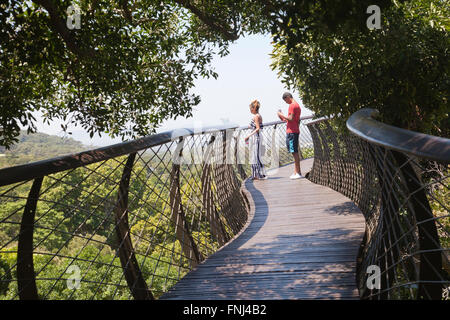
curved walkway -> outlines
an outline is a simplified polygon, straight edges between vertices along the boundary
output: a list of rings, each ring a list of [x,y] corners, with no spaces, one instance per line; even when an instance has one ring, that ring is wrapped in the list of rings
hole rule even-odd
[[[182,279],[160,299],[358,299],[355,277],[357,252],[364,233],[364,219],[360,211],[348,198],[326,187],[315,184],[306,179],[292,180],[288,178],[293,169],[291,164],[273,171],[268,180],[254,182],[247,180],[245,184],[246,193],[251,195],[251,214],[246,228],[231,242],[219,250]],[[308,172],[312,164],[312,159],[301,161],[302,173]]]

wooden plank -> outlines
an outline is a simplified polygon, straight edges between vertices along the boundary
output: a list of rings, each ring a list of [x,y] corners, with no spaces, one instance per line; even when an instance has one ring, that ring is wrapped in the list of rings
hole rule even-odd
[[[251,195],[250,203],[252,211],[245,230],[183,278],[167,293],[160,299],[357,299],[358,295],[355,279],[356,257],[364,232],[364,217],[356,206],[346,197],[326,187],[314,184],[307,179],[293,180],[288,179],[294,166],[289,165],[270,172],[269,180],[259,181],[246,181],[245,187]],[[309,171],[312,164],[312,159],[301,161],[302,173]]]

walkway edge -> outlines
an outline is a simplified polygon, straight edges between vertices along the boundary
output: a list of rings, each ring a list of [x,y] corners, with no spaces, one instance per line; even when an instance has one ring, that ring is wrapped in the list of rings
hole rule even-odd
[[[237,239],[247,230],[253,219],[255,215],[255,203],[251,194],[247,189],[246,186],[247,183],[253,183],[250,177],[242,182],[240,189],[241,192],[249,206],[249,210],[246,223],[239,232],[235,235],[226,243],[209,256],[186,274],[187,275],[196,270],[200,266],[205,263],[213,256],[217,254],[223,250],[227,247]]]

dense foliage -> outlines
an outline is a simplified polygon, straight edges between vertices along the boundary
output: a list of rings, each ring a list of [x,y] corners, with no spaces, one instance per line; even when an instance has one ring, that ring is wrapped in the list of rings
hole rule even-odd
[[[195,24],[191,24],[189,12],[173,1],[161,1],[143,0],[130,3],[126,1],[52,0],[23,1],[19,0],[0,0],[0,127],[3,131],[0,137],[0,145],[9,146],[17,139],[20,123],[31,131],[36,130],[33,112],[40,110],[46,120],[59,119],[80,125],[92,135],[96,132],[105,132],[113,136],[143,135],[151,132],[164,119],[180,115],[189,116],[192,106],[199,104],[199,96],[190,93],[193,82],[199,76],[205,77],[216,76],[210,65],[215,40],[206,33],[198,30]],[[81,27],[70,30],[66,26],[67,10],[70,5],[80,5]]]
[[[210,66],[214,53],[226,56],[230,42],[250,33],[271,33],[274,41],[273,65],[287,85],[298,90],[305,106],[321,115],[338,115],[343,119],[361,107],[375,107],[381,111],[382,120],[407,128],[442,135],[448,135],[449,55],[449,4],[443,0],[263,0],[222,0],[218,1],[174,0],[163,1],[147,0],[126,1],[94,0],[38,0],[32,1],[0,0],[0,130],[0,145],[10,147],[17,139],[20,123],[30,131],[36,130],[33,112],[40,111],[48,122],[57,118],[69,123],[79,124],[92,135],[96,132],[123,137],[144,135],[152,132],[164,119],[190,115],[192,107],[200,102],[200,97],[190,92],[196,78],[218,76]],[[371,4],[381,7],[381,29],[368,30],[366,23],[370,15],[366,11]],[[67,9],[72,4],[80,7],[80,29],[66,28]]]
[[[273,66],[288,85],[298,90],[305,105],[319,115],[336,115],[343,122],[355,111],[364,107],[377,108],[380,112],[382,121],[413,130],[449,137],[450,132],[449,120],[450,58],[449,25],[450,8],[447,1],[431,0],[415,0],[411,1],[381,1],[381,29],[368,30],[366,22],[370,15],[365,13],[368,3],[360,0],[358,5],[352,6],[358,14],[347,19],[329,20],[330,1],[318,1],[312,6],[307,6],[304,1],[296,1],[297,6],[293,5],[285,24],[279,24],[275,30],[275,47],[273,57]]]

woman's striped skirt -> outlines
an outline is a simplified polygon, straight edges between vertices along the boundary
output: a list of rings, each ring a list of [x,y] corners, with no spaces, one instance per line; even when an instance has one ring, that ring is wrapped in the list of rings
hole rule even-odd
[[[262,161],[263,155],[263,150],[262,135],[258,132],[252,136],[250,147],[250,161],[252,172],[252,178],[260,179],[266,177],[265,167]]]

